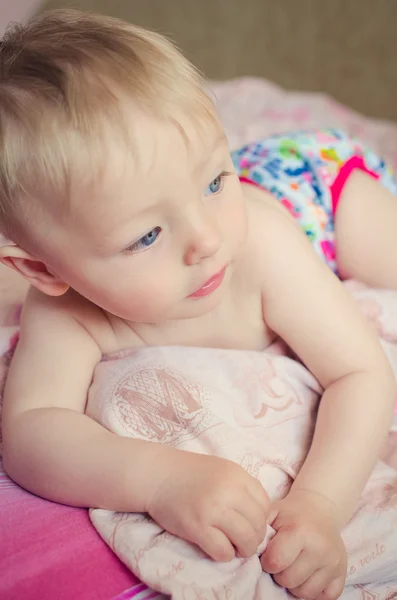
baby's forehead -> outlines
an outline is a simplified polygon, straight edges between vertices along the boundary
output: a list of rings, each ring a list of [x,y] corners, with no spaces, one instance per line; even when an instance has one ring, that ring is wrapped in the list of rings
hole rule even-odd
[[[130,134],[127,143],[120,143],[118,139],[109,147],[108,158],[100,175],[96,180],[96,187],[100,187],[103,193],[113,196],[115,189],[120,187],[126,179],[136,189],[146,188],[147,192],[159,184],[165,192],[167,185],[172,185],[176,182],[189,178],[210,162],[213,155],[221,149],[227,150],[227,142],[225,134],[218,122],[201,121],[194,119],[187,119],[175,121],[150,119],[143,117],[132,125]]]
[[[133,125],[131,147],[135,156],[135,167],[147,175],[152,175],[156,167],[178,171],[179,164],[185,163],[192,166],[206,158],[213,150],[218,141],[226,141],[224,131],[217,120],[212,121],[196,118],[179,116],[178,120],[174,119],[160,120],[143,118]]]
[[[204,166],[211,161],[212,157],[221,150],[228,152],[226,136],[218,120],[183,117],[176,119],[157,119],[144,114],[134,115],[124,132],[107,130],[106,134],[98,139],[92,153],[90,145],[82,149],[82,154],[76,162],[76,171],[71,175],[70,202],[70,210],[76,216],[87,209],[99,214],[111,204],[115,210],[118,203],[131,202],[131,196],[135,199],[142,194],[146,196],[172,191],[174,186],[189,179]]]

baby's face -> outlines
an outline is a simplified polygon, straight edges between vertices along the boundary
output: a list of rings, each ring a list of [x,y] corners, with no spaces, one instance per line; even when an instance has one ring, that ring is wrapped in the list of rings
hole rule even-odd
[[[132,322],[159,323],[167,320],[197,317],[213,309],[225,293],[232,263],[244,244],[247,230],[246,208],[240,183],[234,171],[224,134],[219,127],[207,124],[199,128],[187,122],[183,135],[176,125],[142,117],[137,124],[134,137],[137,142],[138,156],[127,156],[124,148],[115,144],[109,154],[111,158],[101,181],[78,199],[78,209],[74,210],[73,221],[54,227],[53,255],[57,273],[78,292],[109,312]]]

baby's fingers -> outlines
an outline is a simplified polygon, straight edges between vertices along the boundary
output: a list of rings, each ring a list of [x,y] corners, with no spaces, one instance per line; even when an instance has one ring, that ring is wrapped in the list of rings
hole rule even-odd
[[[189,536],[189,539],[197,545],[209,556],[214,560],[218,562],[227,562],[231,560],[235,557],[235,549],[226,535],[218,529],[214,527],[204,528],[201,532],[197,532],[195,535]]]
[[[332,574],[332,568],[325,567],[316,571],[306,582],[299,586],[289,590],[293,595],[304,600],[337,600],[342,593],[344,584],[344,578],[333,579]]]
[[[318,600],[335,600],[341,597],[344,589],[346,579],[345,576],[342,576],[333,580],[325,589],[319,596]]]
[[[318,569],[318,565],[313,563],[313,561],[308,553],[304,549],[292,564],[286,569],[280,573],[274,575],[274,579],[277,584],[288,589],[294,589],[306,582],[313,574]]]
[[[249,528],[254,530],[256,535],[257,547],[262,542],[265,536],[267,528],[267,515],[263,508],[249,496],[243,498],[241,502],[235,504],[233,515],[239,515],[240,519],[242,517]],[[228,533],[227,521],[224,526],[220,525],[220,528],[226,533]],[[224,520],[229,519],[229,515],[224,514]]]
[[[271,574],[278,574],[290,567],[297,559],[303,549],[302,538],[286,528],[284,529],[280,529],[269,543],[261,558],[261,564],[264,571]]]
[[[247,491],[255,502],[259,505],[262,511],[267,515],[269,511],[270,505],[270,501],[269,497],[267,493],[260,482],[252,477],[250,481],[250,485],[247,487]]]
[[[236,549],[239,556],[246,558],[250,557],[256,554],[257,549],[264,536],[259,534],[245,517],[239,513],[233,510],[229,511],[224,513],[223,517],[218,521],[217,525],[219,528],[227,537]]]

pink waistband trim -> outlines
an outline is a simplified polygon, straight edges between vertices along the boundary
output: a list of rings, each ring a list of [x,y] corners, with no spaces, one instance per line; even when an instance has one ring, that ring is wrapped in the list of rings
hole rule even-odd
[[[367,168],[362,157],[360,156],[357,155],[353,156],[344,163],[340,169],[333,183],[330,187],[331,198],[332,202],[332,213],[335,215],[344,187],[349,177],[353,171],[357,169],[362,171],[377,180],[379,179],[379,175]],[[249,184],[261,188],[262,186],[256,182],[244,177],[239,176],[239,180],[243,183]]]
[[[262,188],[262,186],[261,186],[256,182],[246,178],[246,177],[239,176],[239,179],[241,183],[244,183],[252,185],[256,187]]]
[[[379,179],[379,175],[367,168],[362,157],[357,155],[350,158],[347,162],[342,165],[336,178],[330,188],[332,203],[332,209],[333,215],[335,215],[340,199],[344,187],[349,177],[354,170],[359,169],[375,179]]]

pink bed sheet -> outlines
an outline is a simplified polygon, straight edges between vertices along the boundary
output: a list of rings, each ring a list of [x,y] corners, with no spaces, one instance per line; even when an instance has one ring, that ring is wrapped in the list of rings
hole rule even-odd
[[[139,582],[132,574],[103,543],[88,521],[87,511],[63,506],[42,500],[15,486],[1,470],[0,472],[0,501],[1,507],[0,526],[1,530],[0,571],[0,598],[6,600],[20,600],[24,599],[37,600],[66,600],[81,598],[85,600],[108,600]]]
[[[95,531],[89,521],[87,511],[58,505],[37,498],[19,488],[5,476],[0,463],[0,600],[68,600],[73,599],[94,600],[127,600],[131,598],[138,600],[160,598],[135,578],[108,548]],[[288,93],[263,80],[249,78],[212,84],[220,115],[225,125],[232,147],[265,135],[300,128],[335,126],[358,135],[382,153],[397,167],[397,124],[368,120],[324,96],[316,94]],[[0,321],[0,365],[3,373],[8,360],[7,352],[16,323]],[[8,306],[13,291],[7,281],[0,281],[0,318],[4,313],[4,301]],[[396,454],[397,443],[389,448],[390,455]]]

